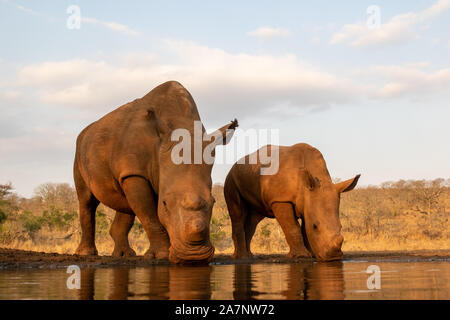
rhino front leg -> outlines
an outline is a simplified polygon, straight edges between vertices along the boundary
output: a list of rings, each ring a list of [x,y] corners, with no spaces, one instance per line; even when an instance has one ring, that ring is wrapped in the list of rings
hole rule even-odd
[[[144,229],[146,232],[150,242],[150,247],[144,256],[159,259],[168,259],[170,243],[167,232],[158,219],[157,212],[156,196],[147,180],[138,176],[132,176],[123,180],[122,187],[129,205],[142,224]]]
[[[110,234],[113,239],[115,244],[114,249],[112,256],[116,257],[129,256],[136,256],[136,252],[132,249],[129,243],[128,236],[129,232],[133,225],[135,219],[135,215],[126,214],[116,211],[115,217],[110,229]]]
[[[291,203],[274,203],[272,206],[272,210],[285,235],[288,244],[290,248],[290,251],[287,256],[289,258],[307,257],[311,257],[311,255],[305,246],[303,241],[303,237],[300,226],[296,217]]]

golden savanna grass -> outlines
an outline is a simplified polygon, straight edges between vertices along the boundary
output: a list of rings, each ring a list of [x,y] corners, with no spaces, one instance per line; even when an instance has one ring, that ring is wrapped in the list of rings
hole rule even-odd
[[[340,216],[344,238],[343,251],[397,251],[450,249],[450,230],[449,226],[450,206],[449,180],[438,179],[433,181],[400,181],[393,183],[386,183],[376,187],[358,188],[350,192],[341,195]],[[38,187],[33,198],[29,199],[21,198],[14,194],[10,185],[0,185],[0,247],[44,252],[67,253],[74,253],[80,239],[80,231],[77,213],[77,199],[73,188],[67,184],[45,184]],[[231,226],[221,185],[214,185],[213,194],[216,200],[211,223],[211,239],[215,246],[217,253],[232,253]],[[258,226],[251,245],[254,253],[284,253],[289,251],[282,231],[275,219],[264,219]],[[108,230],[114,216],[114,211],[101,205],[97,211],[96,244],[100,255],[109,255],[113,250],[114,243],[109,235]],[[139,255],[144,254],[150,244],[140,224],[137,220],[130,233],[130,243]]]

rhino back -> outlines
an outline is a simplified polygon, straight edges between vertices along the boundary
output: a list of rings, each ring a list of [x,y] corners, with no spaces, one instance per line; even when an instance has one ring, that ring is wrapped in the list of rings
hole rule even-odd
[[[271,204],[275,202],[289,202],[296,203],[297,196],[302,192],[305,186],[302,176],[304,170],[306,170],[316,177],[325,182],[331,181],[326,165],[325,161],[319,150],[305,143],[300,143],[292,146],[283,146],[279,148],[279,169],[277,174],[266,176],[261,176],[261,186],[263,197],[266,203]]]
[[[245,164],[236,163],[231,169],[230,174],[240,194],[249,202],[254,206],[258,205],[268,211],[274,202],[288,202],[295,203],[298,194],[304,185],[301,176],[302,171],[306,169],[313,175],[328,182],[329,176],[322,154],[316,148],[304,143],[300,143],[292,146],[267,146],[272,149],[278,147],[279,155],[279,168],[276,174],[270,175],[260,175],[261,165],[259,161],[255,164],[249,164],[250,155],[245,156]]]
[[[195,103],[187,90],[177,82],[171,81],[158,86],[142,98],[135,100],[116,109],[90,125],[81,132],[77,140],[76,163],[84,180],[94,189],[119,188],[117,184],[121,182],[126,176],[137,175],[149,179],[153,186],[157,186],[158,174],[158,148],[159,138],[155,123],[150,118],[149,110],[152,110],[158,119],[172,126],[184,127],[188,118],[192,122],[200,119]]]

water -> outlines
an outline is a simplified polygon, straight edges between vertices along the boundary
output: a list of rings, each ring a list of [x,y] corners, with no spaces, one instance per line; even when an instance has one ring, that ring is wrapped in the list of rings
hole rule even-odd
[[[69,276],[65,269],[0,271],[0,299],[228,299],[386,299],[450,299],[450,261],[390,262],[371,262],[348,261],[331,263],[257,264],[215,265],[196,267],[170,266],[157,266],[142,268],[89,268],[81,270],[81,289],[68,289],[66,283]],[[378,265],[381,270],[381,288],[372,290],[367,288],[367,280],[370,275],[365,272],[369,265]]]

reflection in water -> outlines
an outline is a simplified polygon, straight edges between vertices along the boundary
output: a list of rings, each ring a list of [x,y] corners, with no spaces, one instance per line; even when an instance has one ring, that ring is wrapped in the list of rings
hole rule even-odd
[[[155,266],[144,268],[91,268],[81,269],[81,290],[69,290],[66,285],[68,274],[63,270],[32,270],[0,271],[0,299],[158,299],[237,299],[241,300],[260,299],[288,299],[292,300],[315,299],[450,299],[450,261],[429,262],[333,262],[329,263],[303,262],[288,264],[251,264],[217,265],[190,267],[184,266]],[[381,290],[368,290],[366,284],[368,276],[366,269],[371,264],[377,264],[381,270]]]
[[[130,295],[129,289],[128,291],[129,285],[129,279],[130,269],[126,268],[117,268],[112,270],[111,292],[109,295],[109,300],[126,300]],[[94,279],[91,280],[94,281]]]
[[[262,264],[256,265],[241,264],[235,265],[233,298],[239,300],[245,299],[266,298],[297,300],[314,299],[344,299],[344,289],[343,266],[342,262],[323,263],[303,262],[284,265],[266,265]],[[272,292],[277,289],[278,292]]]
[[[304,293],[304,299],[321,300],[337,300],[344,299],[344,285],[343,264],[340,260],[335,262],[323,263],[314,263],[313,267],[304,270],[306,282],[306,287]]]
[[[81,275],[80,283],[81,287],[79,291],[79,300],[93,300],[95,295],[95,285],[94,287],[95,271],[97,271],[93,268],[88,268],[86,269],[81,269],[80,275]]]
[[[170,299],[166,292],[169,292],[169,272],[170,266],[162,266],[159,268],[151,268],[145,269],[145,273],[147,273],[148,277],[148,299],[157,300],[163,300]],[[144,295],[145,297],[145,292]]]
[[[313,263],[300,263],[296,264],[289,265],[288,272],[288,277],[289,281],[287,283],[287,289],[282,291],[281,293],[285,299],[294,300],[304,300],[307,296],[306,291],[308,287],[306,280],[305,274],[307,269],[312,267]]]
[[[251,264],[235,264],[234,267],[234,277],[233,286],[234,284],[233,298],[236,300],[246,300],[255,299],[259,292],[253,290],[253,286],[254,286],[252,277]]]
[[[211,299],[211,286],[210,282],[211,272],[211,266],[203,266],[191,267],[175,266],[170,268],[169,273],[169,298],[178,300],[195,299]]]

